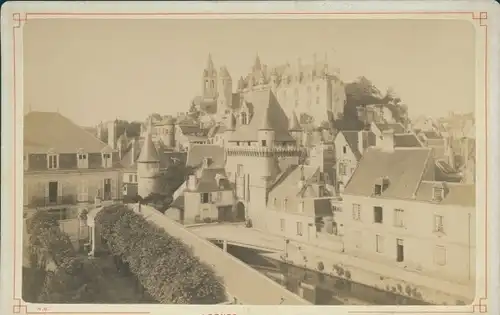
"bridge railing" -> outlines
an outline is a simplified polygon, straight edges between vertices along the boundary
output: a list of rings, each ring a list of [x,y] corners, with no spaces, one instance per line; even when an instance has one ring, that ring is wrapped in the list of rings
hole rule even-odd
[[[259,272],[245,264],[236,258],[222,251],[219,247],[191,232],[181,225],[165,216],[156,210],[148,206],[141,206],[140,213],[135,205],[131,205],[132,209],[154,223],[158,226],[164,228],[167,233],[183,241],[201,261],[213,267],[217,275],[223,279],[228,295],[237,299],[232,303],[251,305],[310,305],[310,303],[299,296],[294,294]]]

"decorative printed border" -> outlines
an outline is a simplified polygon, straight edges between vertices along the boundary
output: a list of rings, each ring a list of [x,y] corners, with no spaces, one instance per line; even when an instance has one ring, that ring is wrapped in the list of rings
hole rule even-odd
[[[16,57],[16,36],[30,17],[35,18],[52,16],[63,17],[93,16],[101,18],[105,16],[135,17],[201,16],[274,15],[382,15],[414,14],[439,15],[471,15],[472,20],[479,21],[479,25],[485,29],[485,59],[484,68],[485,84],[484,91],[485,95],[484,104],[485,115],[484,126],[486,147],[485,158],[485,182],[488,182],[488,106],[488,28],[487,21],[489,12],[439,11],[378,12],[295,12],[264,13],[242,12],[224,12],[220,13],[212,12],[191,12],[187,13],[177,12],[168,13],[164,12],[147,12],[141,13],[123,12],[119,13],[91,12],[82,13],[68,12],[61,12],[41,13],[33,12],[12,14],[13,25],[12,29],[13,43],[13,89],[14,121],[16,121],[18,105],[17,98],[16,66],[18,61]],[[484,231],[485,244],[484,297],[476,298],[475,304],[465,306],[467,310],[439,310],[427,312],[401,309],[388,311],[380,310],[347,311],[353,314],[388,314],[403,313],[408,314],[431,313],[469,314],[474,313],[487,313],[488,280],[488,190],[485,188],[485,208]],[[25,303],[22,298],[16,296],[17,289],[16,284],[17,275],[15,266],[17,266],[16,247],[18,234],[16,221],[14,222],[13,249],[14,247],[13,261],[14,265],[13,276],[14,280],[13,287],[13,306],[12,310],[14,314],[132,314],[150,314],[150,312],[52,312],[49,307],[38,307],[35,312],[27,310],[29,303]],[[14,173],[13,184],[13,195],[17,198],[17,179]],[[19,207],[15,205],[14,210],[14,221],[23,216],[18,216]],[[16,146],[18,140],[18,136],[14,128],[13,141]],[[14,150],[14,161],[17,161],[16,150]]]

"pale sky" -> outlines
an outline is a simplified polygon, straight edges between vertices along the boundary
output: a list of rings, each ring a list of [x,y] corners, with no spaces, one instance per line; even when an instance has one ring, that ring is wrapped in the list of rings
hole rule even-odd
[[[223,20],[165,19],[135,20],[46,19],[29,21],[24,27],[24,98],[25,110],[58,111],[80,125],[91,126],[110,119],[142,120],[152,112],[167,114],[188,110],[191,100],[201,92],[201,76],[210,51],[217,68],[226,65],[233,78],[233,88],[240,76],[248,73],[258,52],[262,62],[271,66],[288,62],[294,65],[299,57],[307,64],[315,52],[320,60],[329,51],[329,62],[339,69],[341,79],[348,82],[363,74],[384,92],[390,85],[409,107],[410,117],[419,115],[444,116],[448,111],[469,112],[474,111],[475,91],[474,28],[468,21],[452,20],[335,20],[331,19],[315,20]]]

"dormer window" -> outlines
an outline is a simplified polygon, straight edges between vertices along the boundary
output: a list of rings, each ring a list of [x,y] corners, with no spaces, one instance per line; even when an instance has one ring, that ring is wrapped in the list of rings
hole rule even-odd
[[[77,167],[80,168],[88,168],[88,154],[81,151],[77,153]]]
[[[374,186],[374,194],[375,196],[379,196],[388,188],[389,184],[389,179],[385,177],[383,178],[378,179]]]
[[[241,124],[244,125],[248,124],[248,116],[246,112],[242,112],[241,115]]]
[[[444,187],[440,186],[437,186],[433,187],[433,201],[438,202],[442,201],[444,197]]]
[[[110,168],[112,165],[112,157],[111,153],[102,153],[102,166],[105,168]]]
[[[47,156],[47,168],[50,169],[58,169],[59,167],[59,158],[58,154],[53,153],[49,153]]]

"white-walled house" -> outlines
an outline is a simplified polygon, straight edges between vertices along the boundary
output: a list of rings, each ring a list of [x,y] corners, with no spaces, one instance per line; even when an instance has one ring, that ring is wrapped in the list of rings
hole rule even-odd
[[[391,267],[414,271],[420,274],[474,285],[475,273],[475,186],[470,184],[446,183],[434,181],[435,170],[432,148],[400,148],[391,146],[388,140],[384,146],[368,148],[343,193],[343,211],[341,215],[343,227],[345,253],[387,263]]]

